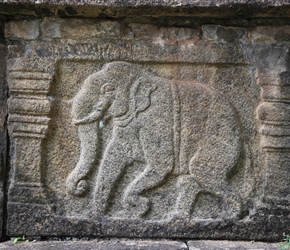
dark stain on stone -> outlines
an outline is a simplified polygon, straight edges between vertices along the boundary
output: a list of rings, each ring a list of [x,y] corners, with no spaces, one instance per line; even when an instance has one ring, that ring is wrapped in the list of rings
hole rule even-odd
[[[79,13],[73,8],[69,6],[68,7],[64,7],[66,8],[64,9],[67,14],[67,15],[72,16],[76,15],[77,14]]]

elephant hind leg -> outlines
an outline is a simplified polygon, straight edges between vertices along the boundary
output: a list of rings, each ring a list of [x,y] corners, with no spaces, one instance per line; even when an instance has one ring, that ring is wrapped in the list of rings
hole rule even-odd
[[[221,184],[213,186],[208,187],[208,185],[201,186],[196,179],[194,175],[187,175],[179,177],[177,184],[178,196],[176,203],[174,211],[169,214],[169,219],[175,218],[186,219],[190,219],[191,214],[195,204],[197,196],[200,192],[205,191],[214,194],[222,199],[225,205],[220,215],[221,217],[226,219],[233,218],[235,219],[240,217],[241,211],[241,201],[239,197],[232,188],[227,184]]]
[[[196,198],[199,192],[202,191],[199,184],[198,183],[195,179],[193,175],[183,175],[178,178],[177,184],[178,196],[175,205],[174,211],[169,214],[169,219],[176,218],[185,219],[189,219],[191,215]]]
[[[242,208],[240,197],[239,197],[230,185],[226,184],[223,185],[215,186],[216,187],[210,191],[213,192],[218,196],[222,198],[224,204],[223,209],[223,210],[220,215],[223,218],[227,219],[231,218],[236,219],[240,217]]]

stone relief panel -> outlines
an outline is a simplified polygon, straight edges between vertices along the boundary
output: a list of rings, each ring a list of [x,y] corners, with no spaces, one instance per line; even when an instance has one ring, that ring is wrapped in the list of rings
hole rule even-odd
[[[98,130],[112,119],[112,137],[104,147],[97,171],[93,194],[93,212],[96,216],[105,214],[114,187],[128,166],[134,166],[135,162],[143,165],[140,173],[127,185],[122,196],[123,214],[129,218],[143,216],[150,208],[150,200],[141,194],[158,186],[165,181],[167,175],[174,173],[179,175],[177,199],[173,214],[188,217],[198,194],[202,191],[215,194],[233,206],[233,216],[237,216],[240,212],[240,199],[231,187],[227,184],[226,175],[236,164],[239,157],[240,148],[239,141],[239,128],[235,112],[226,101],[216,93],[202,85],[189,82],[178,82],[156,77],[130,63],[114,62],[105,65],[102,70],[89,76],[85,81],[79,93],[74,97],[72,107],[73,122],[78,128],[78,133],[81,146],[80,158],[75,168],[68,177],[67,182],[68,192],[76,196],[83,195],[87,189],[86,177],[93,167],[97,159],[97,150],[99,145]]]
[[[243,105],[238,99],[229,100],[232,93],[222,94],[221,90],[227,87],[227,83],[222,84],[224,72],[227,71],[234,76],[244,72],[244,81],[248,81],[245,68],[222,68],[198,66],[158,64],[151,66],[141,64],[116,61],[110,63],[98,62],[82,62],[66,61],[59,64],[58,77],[52,88],[55,98],[52,110],[54,117],[51,123],[44,158],[47,184],[53,201],[58,200],[55,204],[57,214],[75,216],[79,215],[92,220],[98,217],[124,218],[154,220],[195,219],[240,218],[244,210],[241,199],[249,198],[255,185],[249,146],[244,144],[240,135],[246,126],[254,125],[250,117],[241,117],[235,109],[236,104]],[[189,79],[180,77],[180,71],[189,73],[184,75]],[[215,78],[219,78],[220,85],[214,86]],[[248,191],[243,187],[249,185]],[[251,99],[253,106],[257,104]],[[80,72],[76,77],[74,72]]]
[[[164,237],[207,238],[256,239],[276,239],[279,230],[287,224],[287,218],[279,216],[288,211],[288,137],[287,94],[288,50],[286,45],[261,44],[251,40],[253,36],[244,28],[204,25],[200,30],[196,29],[137,24],[129,24],[114,22],[89,21],[92,26],[81,20],[74,21],[87,27],[84,36],[76,36],[77,29],[65,19],[47,19],[41,21],[33,20],[24,24],[19,21],[10,27],[15,28],[33,24],[37,38],[25,37],[12,30],[11,40],[17,39],[10,49],[8,80],[10,90],[9,107],[9,131],[11,139],[11,166],[8,199],[8,231],[10,235],[34,235],[51,236],[68,235],[73,236]],[[57,24],[55,30],[45,31],[52,22]],[[105,30],[91,33],[90,26]],[[283,111],[284,117],[276,115]]]

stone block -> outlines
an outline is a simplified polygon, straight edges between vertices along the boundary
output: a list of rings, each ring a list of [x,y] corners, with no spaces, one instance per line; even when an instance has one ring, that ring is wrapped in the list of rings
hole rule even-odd
[[[61,19],[55,18],[45,18],[41,23],[40,28],[41,26],[42,37],[47,38],[61,38]]]
[[[259,44],[263,43],[265,44],[276,43],[278,44],[290,41],[290,29],[289,25],[286,25],[282,27],[280,26],[268,26],[256,27],[252,29],[249,33],[249,37],[252,42],[255,43]]]
[[[181,28],[167,27],[161,29],[161,37],[164,39],[172,40],[176,41],[176,40],[180,41],[187,40],[198,40],[199,36],[199,33],[197,29],[189,28]]]
[[[130,23],[129,26],[130,32],[129,34],[135,38],[144,39],[149,38],[151,39],[155,37],[159,36],[160,32],[158,27],[154,25],[150,24],[134,23]]]
[[[39,36],[39,22],[38,20],[18,21],[14,21],[14,20],[5,23],[5,37],[8,39],[17,39],[30,40],[34,40],[38,38]]]
[[[216,40],[218,39],[223,41],[232,42],[236,40],[242,39],[246,37],[247,33],[246,29],[233,27],[225,27],[217,25],[203,25],[202,28],[204,37],[209,40]]]
[[[120,34],[120,26],[118,22],[114,21],[104,21],[89,19],[65,19],[49,18],[45,18],[41,24],[42,37],[47,38],[64,38],[77,39],[88,38],[105,37],[109,38],[110,37],[118,37]]]

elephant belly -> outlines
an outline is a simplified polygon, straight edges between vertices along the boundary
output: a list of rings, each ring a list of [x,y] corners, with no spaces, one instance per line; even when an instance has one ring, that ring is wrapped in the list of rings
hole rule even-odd
[[[151,103],[146,111],[138,115],[138,119],[140,130],[140,137],[141,145],[143,149],[145,156],[149,163],[156,166],[161,166],[167,168],[173,168],[174,162],[174,148],[173,141],[174,133],[173,128],[174,124],[173,113],[174,106],[171,98],[167,98],[172,95],[171,94],[170,84],[169,84],[161,80],[157,82],[158,86],[156,90],[151,94]]]

